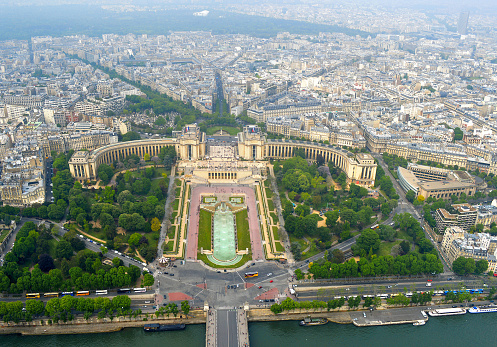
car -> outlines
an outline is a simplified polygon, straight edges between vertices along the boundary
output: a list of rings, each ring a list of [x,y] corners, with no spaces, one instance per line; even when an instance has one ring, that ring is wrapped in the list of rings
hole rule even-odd
[[[267,275],[268,277],[272,275],[272,273],[268,273]]]
[[[448,278],[449,281],[452,281],[452,278]]]
[[[163,274],[170,274],[166,271],[164,271]]]
[[[257,287],[260,289],[262,289],[262,286]]]
[[[393,287],[390,285],[386,287],[389,289]]]
[[[162,305],[165,306],[167,306],[167,303],[164,302]]]
[[[146,304],[150,304],[150,301],[145,301],[144,303]]]
[[[253,266],[255,266],[255,263],[250,264]]]
[[[366,318],[366,314],[367,313],[363,312],[363,317]]]
[[[269,299],[264,299],[264,302],[269,302]]]
[[[165,293],[163,296],[163,299],[167,299],[167,295]]]
[[[221,273],[221,271],[217,271],[217,273]]]
[[[263,300],[259,300],[260,303],[265,302]]]
[[[271,302],[275,302],[275,299],[270,299],[269,301]]]
[[[176,266],[178,265],[173,265],[174,268],[178,267]]]
[[[427,282],[432,282],[432,279],[428,279]]]
[[[270,283],[273,283],[273,280],[270,280]]]
[[[168,274],[171,276],[174,276],[174,274],[172,273]]]
[[[457,305],[452,305],[452,308],[457,308]]]

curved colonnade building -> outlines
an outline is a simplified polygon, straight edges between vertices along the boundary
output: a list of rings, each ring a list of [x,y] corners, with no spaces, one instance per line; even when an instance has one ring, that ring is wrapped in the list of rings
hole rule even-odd
[[[315,161],[321,155],[326,163],[331,161],[347,175],[349,182],[368,187],[373,186],[376,174],[376,163],[371,155],[363,153],[354,154],[341,148],[319,143],[288,140],[267,140],[265,134],[256,126],[247,126],[236,136],[235,156],[234,161],[241,162],[240,160],[262,161],[268,159],[284,159],[294,157],[296,149],[303,149],[307,159]],[[98,166],[103,163],[110,164],[123,159],[132,154],[136,154],[141,158],[148,153],[151,157],[158,156],[162,147],[174,146],[180,160],[190,162],[195,162],[214,159],[206,151],[206,135],[194,124],[185,127],[182,131],[175,132],[175,137],[171,138],[152,139],[124,142],[104,146],[92,151],[77,151],[69,161],[70,173],[79,181],[93,180],[97,178]],[[219,146],[224,146],[223,141],[219,141]],[[222,163],[225,158],[219,159]]]

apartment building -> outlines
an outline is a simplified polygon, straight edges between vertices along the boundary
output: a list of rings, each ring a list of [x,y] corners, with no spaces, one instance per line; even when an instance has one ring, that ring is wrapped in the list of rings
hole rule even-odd
[[[440,232],[444,231],[448,227],[456,226],[468,232],[472,227],[476,225],[477,220],[478,212],[476,208],[468,204],[455,204],[451,206],[455,209],[455,213],[451,213],[446,210],[442,208],[437,209],[435,213],[435,219],[437,228]]]
[[[481,233],[469,234],[459,227],[454,226],[446,229],[442,241],[442,250],[445,254],[447,259],[451,265],[459,257],[471,258],[477,261],[482,259],[487,260],[489,265],[487,271],[495,272],[497,264],[497,237],[491,236],[487,233]]]

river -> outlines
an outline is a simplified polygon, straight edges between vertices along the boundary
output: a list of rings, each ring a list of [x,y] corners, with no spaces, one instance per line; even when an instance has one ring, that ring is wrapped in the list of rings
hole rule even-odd
[[[250,342],[252,347],[331,346],[395,346],[402,345],[402,347],[417,346],[492,346],[496,344],[497,334],[494,330],[494,323],[497,317],[497,313],[490,313],[473,315],[469,313],[465,315],[445,317],[431,317],[425,326],[400,325],[360,328],[350,324],[344,325],[331,323],[322,326],[308,327],[300,327],[296,321],[249,323]],[[0,336],[1,347],[19,346],[28,347],[42,346],[59,347],[77,346],[82,347],[120,347],[177,346],[191,347],[204,346],[205,336],[205,325],[190,325],[183,331],[156,333],[146,333],[140,328],[127,329],[120,332],[99,334],[38,336]]]

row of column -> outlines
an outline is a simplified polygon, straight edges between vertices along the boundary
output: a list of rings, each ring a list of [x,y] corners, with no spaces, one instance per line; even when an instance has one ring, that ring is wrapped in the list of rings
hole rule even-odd
[[[87,178],[85,171],[84,165],[79,165],[75,164],[74,167],[75,175],[78,177],[82,177]]]
[[[112,150],[106,152],[101,155],[98,160],[98,164],[104,163],[109,164],[113,162],[120,160],[118,159],[123,159],[132,154],[136,154],[142,159],[147,152],[151,157],[158,156],[162,147],[167,147],[167,145],[143,145],[136,147],[130,147]]]
[[[345,160],[342,155],[333,152],[315,148],[304,147],[306,158],[316,160],[318,155],[322,156],[326,162],[332,161],[335,165],[343,169],[345,168]],[[295,146],[272,145],[268,145],[268,157],[284,158],[293,157],[295,150]]]
[[[362,167],[361,176],[360,178],[363,179],[371,179],[372,173],[373,168],[371,167]]]
[[[208,174],[208,178],[211,179],[237,179],[237,173],[235,172],[209,172]]]

